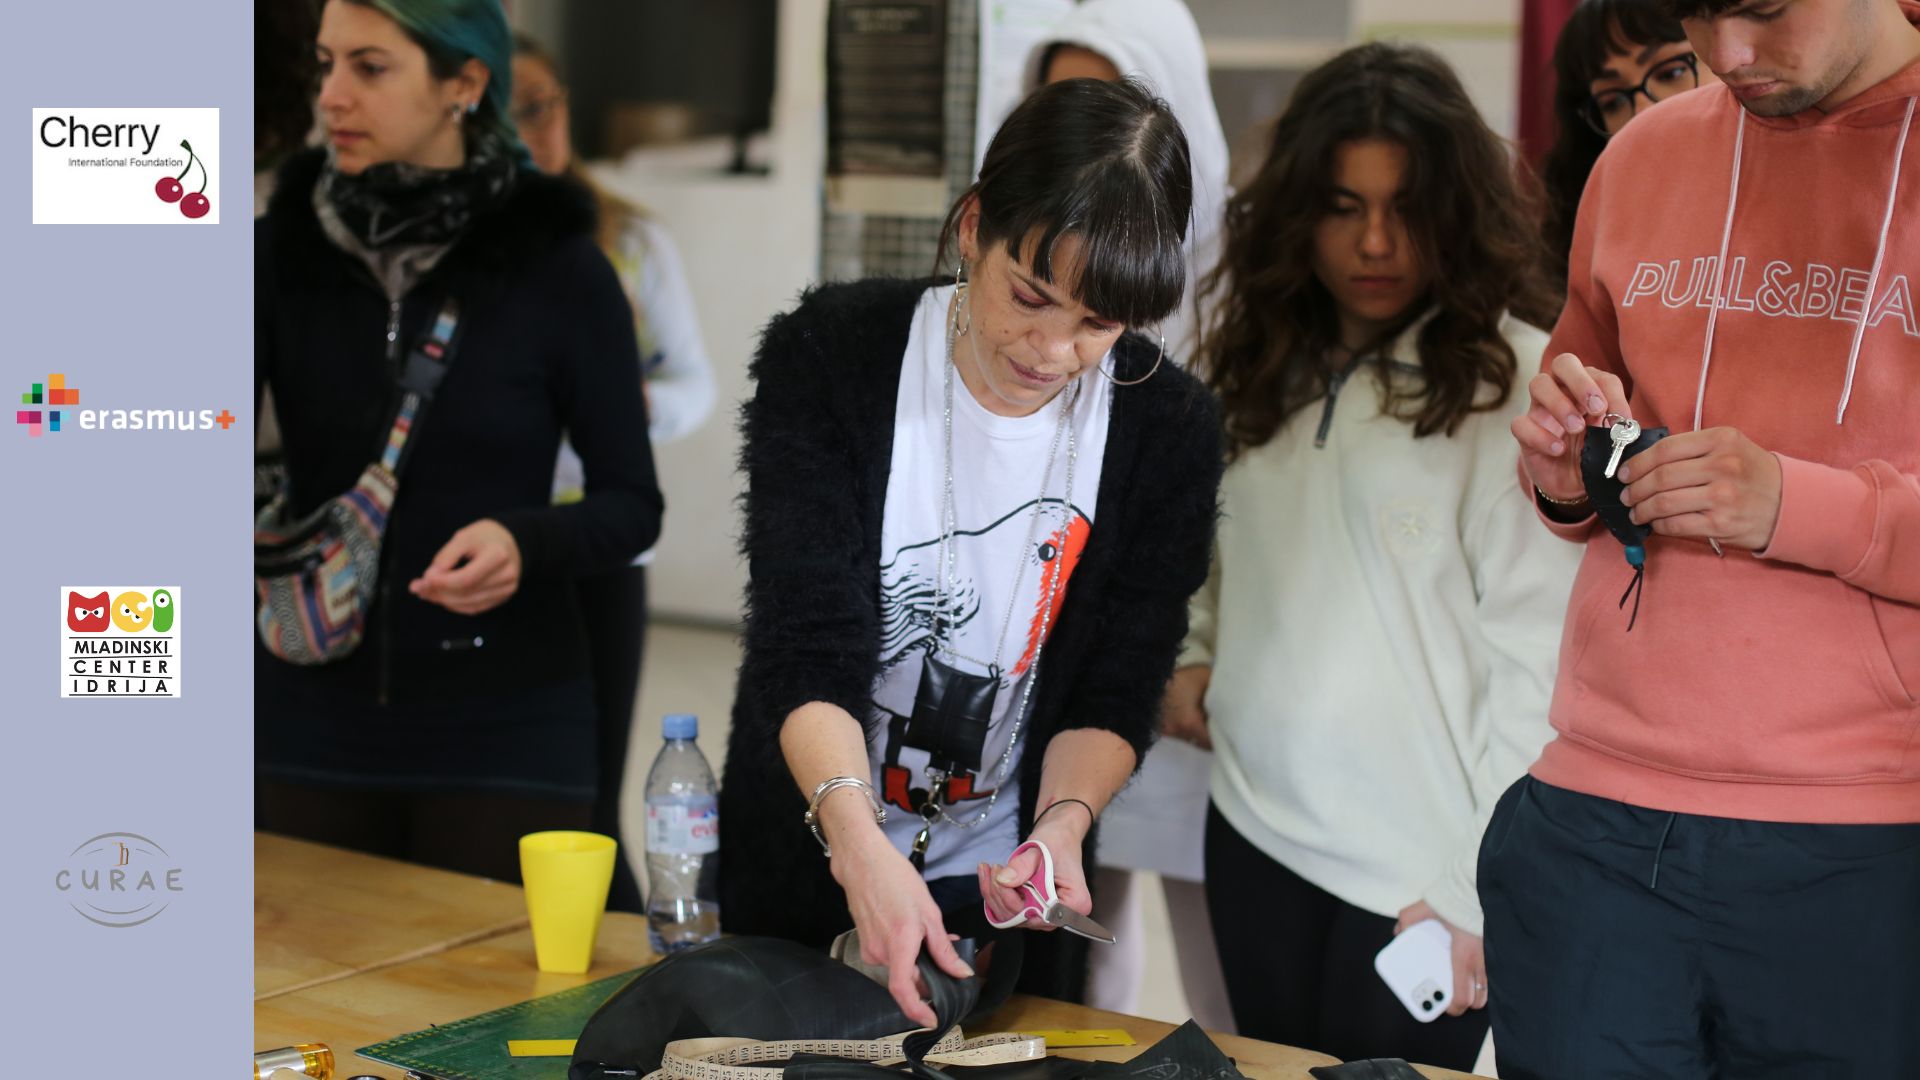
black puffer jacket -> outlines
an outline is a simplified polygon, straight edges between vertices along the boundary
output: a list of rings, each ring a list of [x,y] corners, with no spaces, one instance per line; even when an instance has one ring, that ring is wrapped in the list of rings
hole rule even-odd
[[[721,905],[726,929],[823,944],[851,925],[843,894],[802,820],[805,803],[784,763],[778,732],[792,709],[818,699],[868,718],[880,657],[879,564],[896,395],[913,313],[929,282],[877,280],[815,289],[791,312],[770,323],[753,367],[757,391],[743,409],[746,557],[751,565],[745,643],[722,793]],[[1021,767],[1021,832],[1031,825],[1046,745],[1060,731],[1093,726],[1118,733],[1143,755],[1155,737],[1161,698],[1187,625],[1187,601],[1207,576],[1223,459],[1218,406],[1197,380],[1169,362],[1141,386],[1116,387],[1091,534],[1049,642]],[[1067,1000],[1081,996],[1085,941],[1063,934],[1029,935],[1023,988]],[[1119,379],[1138,378],[1154,364],[1157,346],[1130,335],[1114,348]]]
[[[316,668],[294,668],[257,649],[256,704],[263,734],[279,714],[310,712],[314,701],[380,708],[378,724],[406,724],[410,706],[539,701],[542,688],[583,680],[588,672],[574,579],[626,564],[659,536],[662,508],[651,456],[631,311],[612,269],[594,243],[592,197],[576,183],[527,171],[502,207],[477,219],[439,262],[396,306],[391,304],[362,262],[334,245],[323,232],[310,200],[325,157],[318,151],[296,156],[283,170],[269,212],[256,226],[256,384],[271,386],[283,437],[293,512],[299,514],[348,489],[383,444],[395,399],[389,365],[422,337],[449,290],[462,300],[462,326],[448,375],[415,435],[385,538],[381,593],[370,614],[370,635],[349,659]],[[493,610],[471,618],[416,599],[406,589],[455,531],[485,517],[500,521],[514,535],[525,565],[517,594]],[[587,465],[587,498],[573,505],[550,506],[555,454],[564,430]],[[278,740],[262,738],[262,764],[271,764]],[[388,346],[389,319],[399,323],[393,351]]]

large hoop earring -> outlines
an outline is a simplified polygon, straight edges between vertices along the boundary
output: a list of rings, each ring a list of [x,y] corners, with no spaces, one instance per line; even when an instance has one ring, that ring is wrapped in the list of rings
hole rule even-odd
[[[966,267],[966,261],[963,256],[957,264],[954,275],[955,289],[954,311],[950,321],[950,329],[955,337],[967,335],[971,327],[971,311],[968,293],[970,283],[963,279]],[[966,321],[964,325],[959,321],[963,309],[966,313]]]
[[[1153,366],[1147,374],[1137,379],[1124,381],[1116,379],[1105,371],[1104,366],[1097,368],[1101,375],[1115,386],[1135,386],[1145,382],[1154,375],[1165,358],[1166,350],[1166,341],[1164,333],[1160,333],[1160,351]]]

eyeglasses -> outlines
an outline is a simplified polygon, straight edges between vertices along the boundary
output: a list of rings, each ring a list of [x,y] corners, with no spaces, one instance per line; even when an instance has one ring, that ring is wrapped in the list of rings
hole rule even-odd
[[[1592,95],[1583,102],[1580,111],[1582,117],[1593,130],[1605,138],[1619,132],[1637,113],[1637,98],[1644,95],[1649,102],[1657,102],[1698,87],[1698,60],[1694,53],[1689,52],[1666,60],[1652,68],[1638,86],[1606,91]]]
[[[518,128],[537,129],[543,127],[557,115],[558,110],[566,104],[568,95],[566,90],[562,88],[545,97],[528,101],[511,111],[512,116]]]

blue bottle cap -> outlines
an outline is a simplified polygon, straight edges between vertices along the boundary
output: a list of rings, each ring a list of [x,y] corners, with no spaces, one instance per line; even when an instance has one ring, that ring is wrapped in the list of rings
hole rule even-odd
[[[665,739],[692,739],[698,736],[698,717],[692,714],[669,714],[663,718],[663,731]]]

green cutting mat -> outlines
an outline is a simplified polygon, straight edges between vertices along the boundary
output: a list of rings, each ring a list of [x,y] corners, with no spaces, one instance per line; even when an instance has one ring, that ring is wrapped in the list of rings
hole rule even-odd
[[[595,1010],[642,971],[644,967],[570,989],[357,1049],[360,1057],[412,1071],[435,1080],[565,1080],[570,1059],[565,1057],[511,1058],[506,1044],[513,1039],[576,1039]]]

